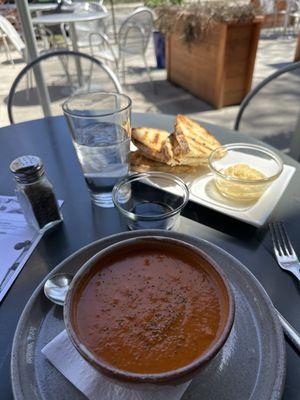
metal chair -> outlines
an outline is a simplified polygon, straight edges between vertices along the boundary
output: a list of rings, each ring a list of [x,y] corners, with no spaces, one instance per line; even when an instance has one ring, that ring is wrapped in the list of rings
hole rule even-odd
[[[125,59],[134,56],[140,56],[143,60],[149,79],[152,82],[151,72],[146,59],[146,52],[152,35],[154,16],[152,10],[146,7],[138,7],[133,13],[129,15],[121,25],[117,34],[117,42],[115,46],[112,45],[112,40],[105,34],[101,32],[94,32],[90,34],[90,44],[92,55],[100,58],[104,60],[115,64],[118,74],[120,71],[120,66],[121,64],[123,75],[123,80],[125,84]],[[101,44],[99,46],[99,39],[101,40]],[[98,47],[97,51],[94,47]]]
[[[11,64],[13,64],[13,60],[11,55],[7,40],[7,36],[4,32],[0,30],[0,45],[3,45],[6,56],[6,60],[9,61],[10,61]]]
[[[289,20],[293,19],[293,25],[292,27],[295,34],[297,34],[299,30],[300,14],[300,1],[298,0],[293,0],[290,5],[288,9],[288,18],[286,19],[285,28],[286,29],[287,29],[289,22]]]
[[[27,64],[27,56],[26,47],[21,37],[11,22],[6,18],[0,15],[0,36],[4,38],[4,44],[7,57],[12,64],[15,64],[11,56],[9,47],[7,43],[6,39],[12,44],[15,49],[21,56]],[[57,49],[61,45],[55,41],[53,33],[48,29],[44,27],[41,30],[39,27],[35,27],[35,34],[41,37],[46,34],[49,39],[52,46]],[[44,48],[39,48],[39,53],[41,54],[46,51],[50,49],[48,39],[43,42]],[[65,48],[66,44],[62,42],[62,46]]]
[[[106,23],[105,18],[87,22],[75,22],[75,27],[77,39],[77,44],[78,48],[89,47],[89,35],[93,32],[105,32],[106,27]],[[72,5],[72,10],[77,13],[87,13],[100,12],[107,13],[106,8],[101,4],[97,2],[74,2]],[[68,32],[69,28],[67,24],[65,24],[61,27],[66,43],[68,40]],[[100,44],[101,40],[97,43]]]
[[[122,88],[115,74],[106,66],[100,61],[87,54],[71,51],[61,50],[42,55],[24,67],[15,79],[10,90],[7,102],[7,107],[9,119],[11,124],[28,120],[45,117],[42,106],[46,100],[40,96],[41,88],[36,85],[36,74],[41,73],[44,85],[49,94],[51,115],[62,115],[61,105],[64,100],[74,93],[98,90],[112,92],[122,92]],[[27,88],[28,74],[32,75],[33,85],[29,88]]]
[[[25,58],[25,44],[17,31],[12,24],[8,19],[1,15],[0,16],[0,30],[4,36],[14,47],[20,54],[22,58]],[[13,60],[10,54],[9,49],[7,42],[5,47],[11,63],[13,64]]]
[[[272,74],[261,82],[249,92],[242,102],[239,109],[233,129],[241,131],[266,142],[283,151],[289,152],[292,157],[299,159],[300,153],[300,67],[300,60],[299,62],[291,63]]]

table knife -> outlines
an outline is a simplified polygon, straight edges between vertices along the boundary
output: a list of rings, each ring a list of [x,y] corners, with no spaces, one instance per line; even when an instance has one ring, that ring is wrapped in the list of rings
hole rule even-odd
[[[276,310],[277,312],[278,317],[284,332],[284,333],[288,338],[295,349],[300,353],[300,335],[292,325],[280,314],[278,310]]]

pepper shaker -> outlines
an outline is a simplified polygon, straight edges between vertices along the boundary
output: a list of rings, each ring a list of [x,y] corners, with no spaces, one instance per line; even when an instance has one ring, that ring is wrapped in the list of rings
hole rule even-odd
[[[25,217],[28,223],[35,228],[43,232],[53,227],[63,220],[53,189],[52,185],[46,176],[44,166],[42,161],[38,156],[27,155],[15,159],[10,165],[10,170],[14,175],[16,183],[16,194],[19,201]]]

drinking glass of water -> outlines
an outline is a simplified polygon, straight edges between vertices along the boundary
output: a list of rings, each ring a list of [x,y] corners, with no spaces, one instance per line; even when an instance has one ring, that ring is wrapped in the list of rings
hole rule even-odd
[[[91,200],[97,205],[103,207],[113,207],[112,194],[112,190],[115,184],[122,178],[128,174],[129,167],[128,158],[130,147],[131,119],[131,101],[129,97],[123,94],[116,93],[94,92],[75,94],[63,103],[62,108],[70,129],[74,146],[91,196]]]

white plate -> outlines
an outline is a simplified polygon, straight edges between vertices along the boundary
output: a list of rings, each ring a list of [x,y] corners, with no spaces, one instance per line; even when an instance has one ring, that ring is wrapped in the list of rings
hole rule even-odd
[[[257,227],[264,225],[268,217],[272,212],[288,185],[295,171],[294,167],[285,164],[282,173],[278,179],[274,181],[260,198],[255,203],[247,204],[237,203],[222,196],[217,190],[214,184],[214,179],[212,173],[207,173],[188,183],[190,191],[190,200],[213,209],[237,219],[241,221],[246,222]]]
[[[190,192],[190,200],[229,216],[257,227],[263,226],[268,217],[271,213],[280,199],[291,179],[295,171],[294,167],[288,165],[284,165],[283,170],[279,178],[273,182],[260,198],[256,202],[244,204],[229,200],[221,195],[215,187],[213,174],[206,169],[203,169],[203,175],[199,170],[193,174],[176,174],[188,185]],[[160,188],[175,194],[177,190],[171,186],[165,187],[160,186]]]

